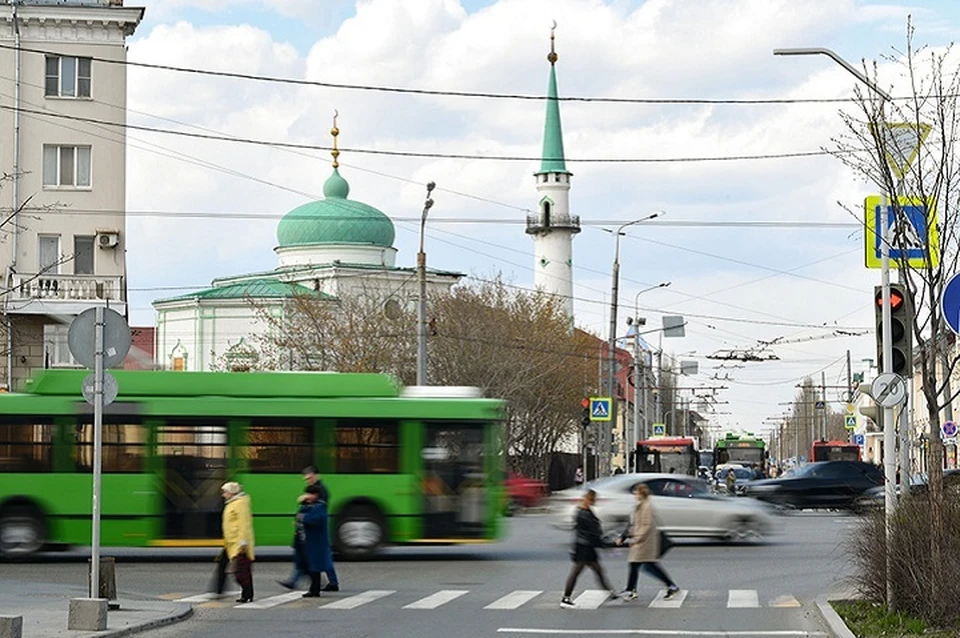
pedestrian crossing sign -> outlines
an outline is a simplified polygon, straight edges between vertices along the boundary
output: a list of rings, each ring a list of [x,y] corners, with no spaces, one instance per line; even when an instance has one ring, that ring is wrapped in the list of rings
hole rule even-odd
[[[592,397],[590,400],[590,421],[611,421],[611,397]]]
[[[652,426],[652,437],[665,437],[666,428],[664,423],[654,423]]]
[[[854,415],[845,415],[845,428],[849,430],[854,430],[857,426],[857,417],[854,413]]]

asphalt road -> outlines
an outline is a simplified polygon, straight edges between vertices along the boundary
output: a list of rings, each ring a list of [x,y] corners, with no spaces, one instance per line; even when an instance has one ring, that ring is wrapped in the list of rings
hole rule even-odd
[[[574,598],[585,592],[581,609],[563,610],[557,606],[570,563],[567,557],[569,534],[552,528],[546,515],[520,516],[509,520],[510,532],[502,543],[483,546],[391,549],[378,561],[338,564],[342,591],[307,600],[289,594],[274,582],[288,575],[287,548],[260,548],[254,573],[257,605],[234,608],[233,597],[198,603],[192,620],[145,634],[150,638],[279,636],[414,636],[418,638],[461,636],[591,635],[807,637],[823,636],[826,631],[813,603],[818,595],[847,588],[849,569],[843,542],[856,528],[856,517],[825,512],[793,514],[782,518],[782,534],[761,545],[734,545],[680,541],[662,563],[684,592],[678,601],[663,601],[660,583],[642,575],[638,600],[629,604],[619,601],[600,602],[599,586],[588,572],[581,576]],[[105,550],[104,554],[117,556],[117,585],[122,593],[171,599],[196,597],[204,592],[212,572],[213,550]],[[87,551],[48,555],[35,562],[4,565],[4,577],[35,582],[84,583]],[[626,550],[610,550],[601,558],[612,584],[622,589],[626,575]]]

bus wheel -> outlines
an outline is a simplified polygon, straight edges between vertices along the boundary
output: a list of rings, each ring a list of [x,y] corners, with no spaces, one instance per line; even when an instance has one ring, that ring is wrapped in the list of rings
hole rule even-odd
[[[30,507],[15,507],[4,511],[0,517],[0,555],[8,558],[23,557],[38,551],[43,547],[45,540],[45,530],[40,513]]]
[[[383,545],[386,539],[385,525],[381,514],[378,509],[372,506],[351,506],[338,516],[335,532],[335,545],[338,552],[342,557],[348,560],[356,560],[370,557]]]

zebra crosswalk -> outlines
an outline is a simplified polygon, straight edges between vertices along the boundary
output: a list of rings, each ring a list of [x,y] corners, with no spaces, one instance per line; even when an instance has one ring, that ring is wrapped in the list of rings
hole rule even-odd
[[[300,591],[287,592],[258,599],[251,603],[237,604],[233,600],[239,592],[230,593],[220,596],[210,593],[188,595],[174,594],[164,597],[171,600],[208,607],[232,607],[253,611],[270,609],[286,605],[301,607],[317,607],[321,610],[333,612],[349,611],[370,605],[385,605],[395,609],[432,611],[453,604],[477,606],[489,611],[513,611],[527,609],[559,608],[561,592],[540,590],[516,590],[495,598],[488,592],[459,589],[443,589],[427,594],[385,589],[360,591],[356,593],[342,592],[334,594],[324,593],[321,598],[303,598]],[[574,598],[575,610],[594,610],[602,607],[606,608],[644,606],[653,609],[681,609],[685,607],[746,609],[757,608],[795,608],[803,606],[793,595],[785,594],[763,601],[757,590],[732,589],[727,591],[709,590],[681,590],[667,599],[665,589],[655,593],[651,590],[642,591],[636,600],[628,602],[611,597],[611,592],[604,590],[589,589],[581,592]]]

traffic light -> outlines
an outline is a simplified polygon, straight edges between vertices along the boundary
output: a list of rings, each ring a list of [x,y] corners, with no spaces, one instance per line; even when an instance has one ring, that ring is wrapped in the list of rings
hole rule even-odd
[[[591,424],[590,413],[590,401],[588,398],[584,398],[581,402],[581,408],[582,406],[580,422],[581,426],[586,427]]]
[[[912,377],[913,359],[912,338],[913,334],[914,308],[909,296],[902,284],[890,284],[892,351],[892,372],[908,379]],[[880,362],[880,371],[884,370],[883,356],[882,305],[882,286],[875,286],[875,294],[876,340],[878,361]]]

